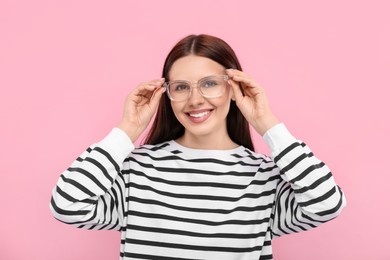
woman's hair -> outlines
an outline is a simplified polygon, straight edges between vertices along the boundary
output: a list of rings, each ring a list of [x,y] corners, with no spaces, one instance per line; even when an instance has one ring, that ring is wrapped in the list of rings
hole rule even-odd
[[[230,68],[242,70],[241,66],[232,48],[223,40],[213,36],[202,34],[200,35],[189,35],[178,42],[169,53],[165,61],[162,74],[166,81],[169,81],[169,73],[172,66],[175,61],[183,57],[190,55],[194,55],[208,58],[220,64],[227,69]],[[184,128],[176,118],[171,107],[170,100],[167,95],[164,95],[160,101],[156,116],[150,130],[145,139],[145,144],[156,144],[160,143],[181,137],[184,133]],[[254,150],[248,123],[234,102],[230,100],[230,108],[227,117],[227,130],[230,137],[234,142],[251,150]]]

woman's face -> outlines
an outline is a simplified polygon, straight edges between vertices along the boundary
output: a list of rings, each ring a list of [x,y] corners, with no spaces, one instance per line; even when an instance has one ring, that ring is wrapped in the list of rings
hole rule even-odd
[[[226,118],[229,110],[232,93],[229,86],[226,82],[226,88],[222,95],[216,98],[206,98],[202,96],[197,87],[196,83],[192,83],[192,91],[191,95],[187,100],[181,101],[171,101],[171,105],[174,113],[179,122],[185,127],[185,137],[196,138],[204,137],[208,140],[222,140],[228,136],[226,126]],[[202,78],[214,75],[225,75],[225,68],[218,63],[210,59],[203,57],[191,55],[179,59],[173,64],[169,73],[170,81],[183,80],[193,82],[197,82]]]

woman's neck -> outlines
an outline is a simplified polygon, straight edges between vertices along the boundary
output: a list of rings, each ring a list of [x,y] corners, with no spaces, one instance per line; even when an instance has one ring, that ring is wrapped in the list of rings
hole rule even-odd
[[[232,141],[228,135],[224,135],[202,136],[196,136],[191,134],[187,132],[185,132],[185,134],[177,139],[178,140],[174,140],[181,145],[186,147],[195,149],[212,150],[228,150],[233,149],[238,147],[239,145]]]

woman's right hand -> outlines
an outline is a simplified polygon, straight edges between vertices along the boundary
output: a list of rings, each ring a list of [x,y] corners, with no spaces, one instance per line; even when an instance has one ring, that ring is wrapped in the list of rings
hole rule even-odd
[[[148,125],[156,111],[159,103],[162,96],[166,89],[162,86],[164,82],[164,78],[154,80],[150,81],[139,84],[126,98],[124,110],[123,115],[121,122],[116,126],[125,132],[126,132],[132,141],[135,142]]]

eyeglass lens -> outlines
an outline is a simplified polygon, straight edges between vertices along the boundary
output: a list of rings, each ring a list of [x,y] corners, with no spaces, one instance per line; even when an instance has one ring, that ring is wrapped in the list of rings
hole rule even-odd
[[[197,82],[197,86],[203,96],[209,98],[218,97],[223,94],[226,86],[226,76],[211,76],[202,79]],[[170,96],[172,100],[183,100],[188,99],[192,91],[191,83],[187,81],[174,81],[169,83],[169,87],[168,91]]]

